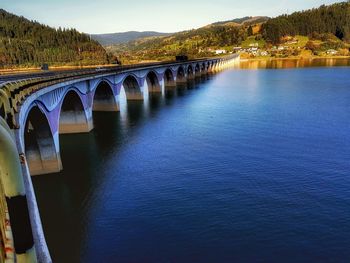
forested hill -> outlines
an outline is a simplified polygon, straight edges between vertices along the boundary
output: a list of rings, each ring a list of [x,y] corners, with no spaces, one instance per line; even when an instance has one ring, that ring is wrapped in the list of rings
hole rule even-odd
[[[313,34],[331,33],[342,40],[350,41],[350,1],[349,1],[326,6],[324,5],[318,8],[311,9],[306,11],[296,12],[290,15],[284,15],[268,20],[262,27],[263,38],[273,43],[278,43],[284,36],[291,35],[299,35],[310,36]]]
[[[214,23],[200,28],[176,33],[168,36],[141,38],[127,43],[105,46],[108,51],[118,56],[126,63],[133,63],[141,61],[154,60],[169,60],[179,54],[186,54],[191,58],[212,56],[212,49],[223,48],[227,48],[232,50],[232,46],[239,44],[247,38],[248,34],[247,29],[253,26],[258,30],[261,24],[270,18],[266,17],[245,17],[243,18]]]
[[[151,31],[137,32],[139,31],[130,31],[121,33],[99,34],[95,34],[91,35],[93,39],[97,41],[101,44],[104,45],[108,45],[125,43],[142,38],[149,37],[164,36],[171,35],[168,33],[163,33]]]
[[[82,65],[103,64],[107,63],[108,58],[105,50],[98,42],[91,40],[88,35],[80,33],[74,29],[54,29],[50,27],[9,13],[0,8],[0,67],[17,66],[21,65],[26,66],[37,66],[46,63],[60,65]]]

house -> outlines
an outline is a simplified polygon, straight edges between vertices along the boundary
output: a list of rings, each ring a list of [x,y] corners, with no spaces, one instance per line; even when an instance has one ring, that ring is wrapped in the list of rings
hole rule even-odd
[[[249,47],[259,47],[259,44],[257,43],[253,43],[249,44]]]
[[[225,54],[228,52],[225,50],[215,50],[215,54],[217,55],[221,54]]]
[[[330,49],[325,52],[329,55],[335,55],[339,52],[338,51],[333,49]]]
[[[266,51],[261,51],[260,54],[260,56],[267,56],[270,54]]]

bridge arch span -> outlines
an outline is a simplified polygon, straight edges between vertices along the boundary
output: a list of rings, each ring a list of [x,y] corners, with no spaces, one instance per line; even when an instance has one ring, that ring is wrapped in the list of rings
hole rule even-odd
[[[186,77],[185,70],[183,66],[179,66],[177,70],[177,73],[176,80],[178,83],[182,83],[186,82]]]
[[[113,88],[113,85],[109,83],[109,81],[102,79],[96,86],[93,93],[93,111],[100,111],[104,112],[109,111],[119,111],[119,106],[116,99]]]
[[[201,73],[201,67],[199,63],[198,62],[195,66],[195,71],[194,69],[195,77],[200,77]]]
[[[215,64],[213,60],[211,63],[210,61],[209,68],[210,72],[213,72],[214,70],[214,64]]]
[[[201,74],[205,74],[207,70],[206,68],[206,64],[204,61],[201,65]]]
[[[150,93],[161,93],[162,91],[161,85],[158,77],[156,73],[152,70],[151,71],[150,70],[146,76],[145,82],[147,85],[149,94]]]
[[[88,106],[88,102],[86,97],[83,98],[79,92],[73,88],[70,88],[65,94],[62,101],[59,116],[59,133],[62,134],[79,133],[83,133],[90,132],[93,127],[92,120],[91,111]]]
[[[164,85],[168,87],[171,87],[176,86],[175,80],[173,72],[170,68],[167,68],[164,73]]]
[[[122,83],[123,83],[123,85],[127,100],[133,101],[136,100],[143,100],[143,93],[137,79],[134,75],[131,74],[126,76]]]
[[[62,170],[62,165],[60,156],[58,146],[55,142],[54,136],[52,132],[51,126],[44,109],[39,103],[34,103],[29,109],[27,115],[23,133],[23,139],[25,155],[27,160],[29,170],[31,175],[37,175],[58,172]]]
[[[187,79],[193,79],[194,77],[194,71],[192,65],[188,65],[187,70]]]

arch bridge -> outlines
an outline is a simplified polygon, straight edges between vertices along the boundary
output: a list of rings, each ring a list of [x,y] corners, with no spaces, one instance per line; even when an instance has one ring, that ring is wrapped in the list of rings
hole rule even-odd
[[[185,83],[205,74],[218,72],[235,64],[239,59],[238,55],[227,57],[178,62],[143,64],[125,67],[102,68],[55,73],[13,76],[2,82],[0,77],[0,243],[0,262],[52,262],[46,243],[34,192],[30,176],[53,173],[61,171],[64,165],[61,161],[60,155],[59,134],[86,133],[93,129],[92,112],[97,111],[119,111],[121,102],[144,100],[153,94],[164,94],[165,90],[173,88],[178,84]]]

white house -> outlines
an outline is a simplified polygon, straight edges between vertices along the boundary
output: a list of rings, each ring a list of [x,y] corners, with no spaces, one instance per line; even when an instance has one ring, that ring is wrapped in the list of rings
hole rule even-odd
[[[216,50],[215,53],[217,55],[221,54],[225,54],[228,52],[225,50]]]

